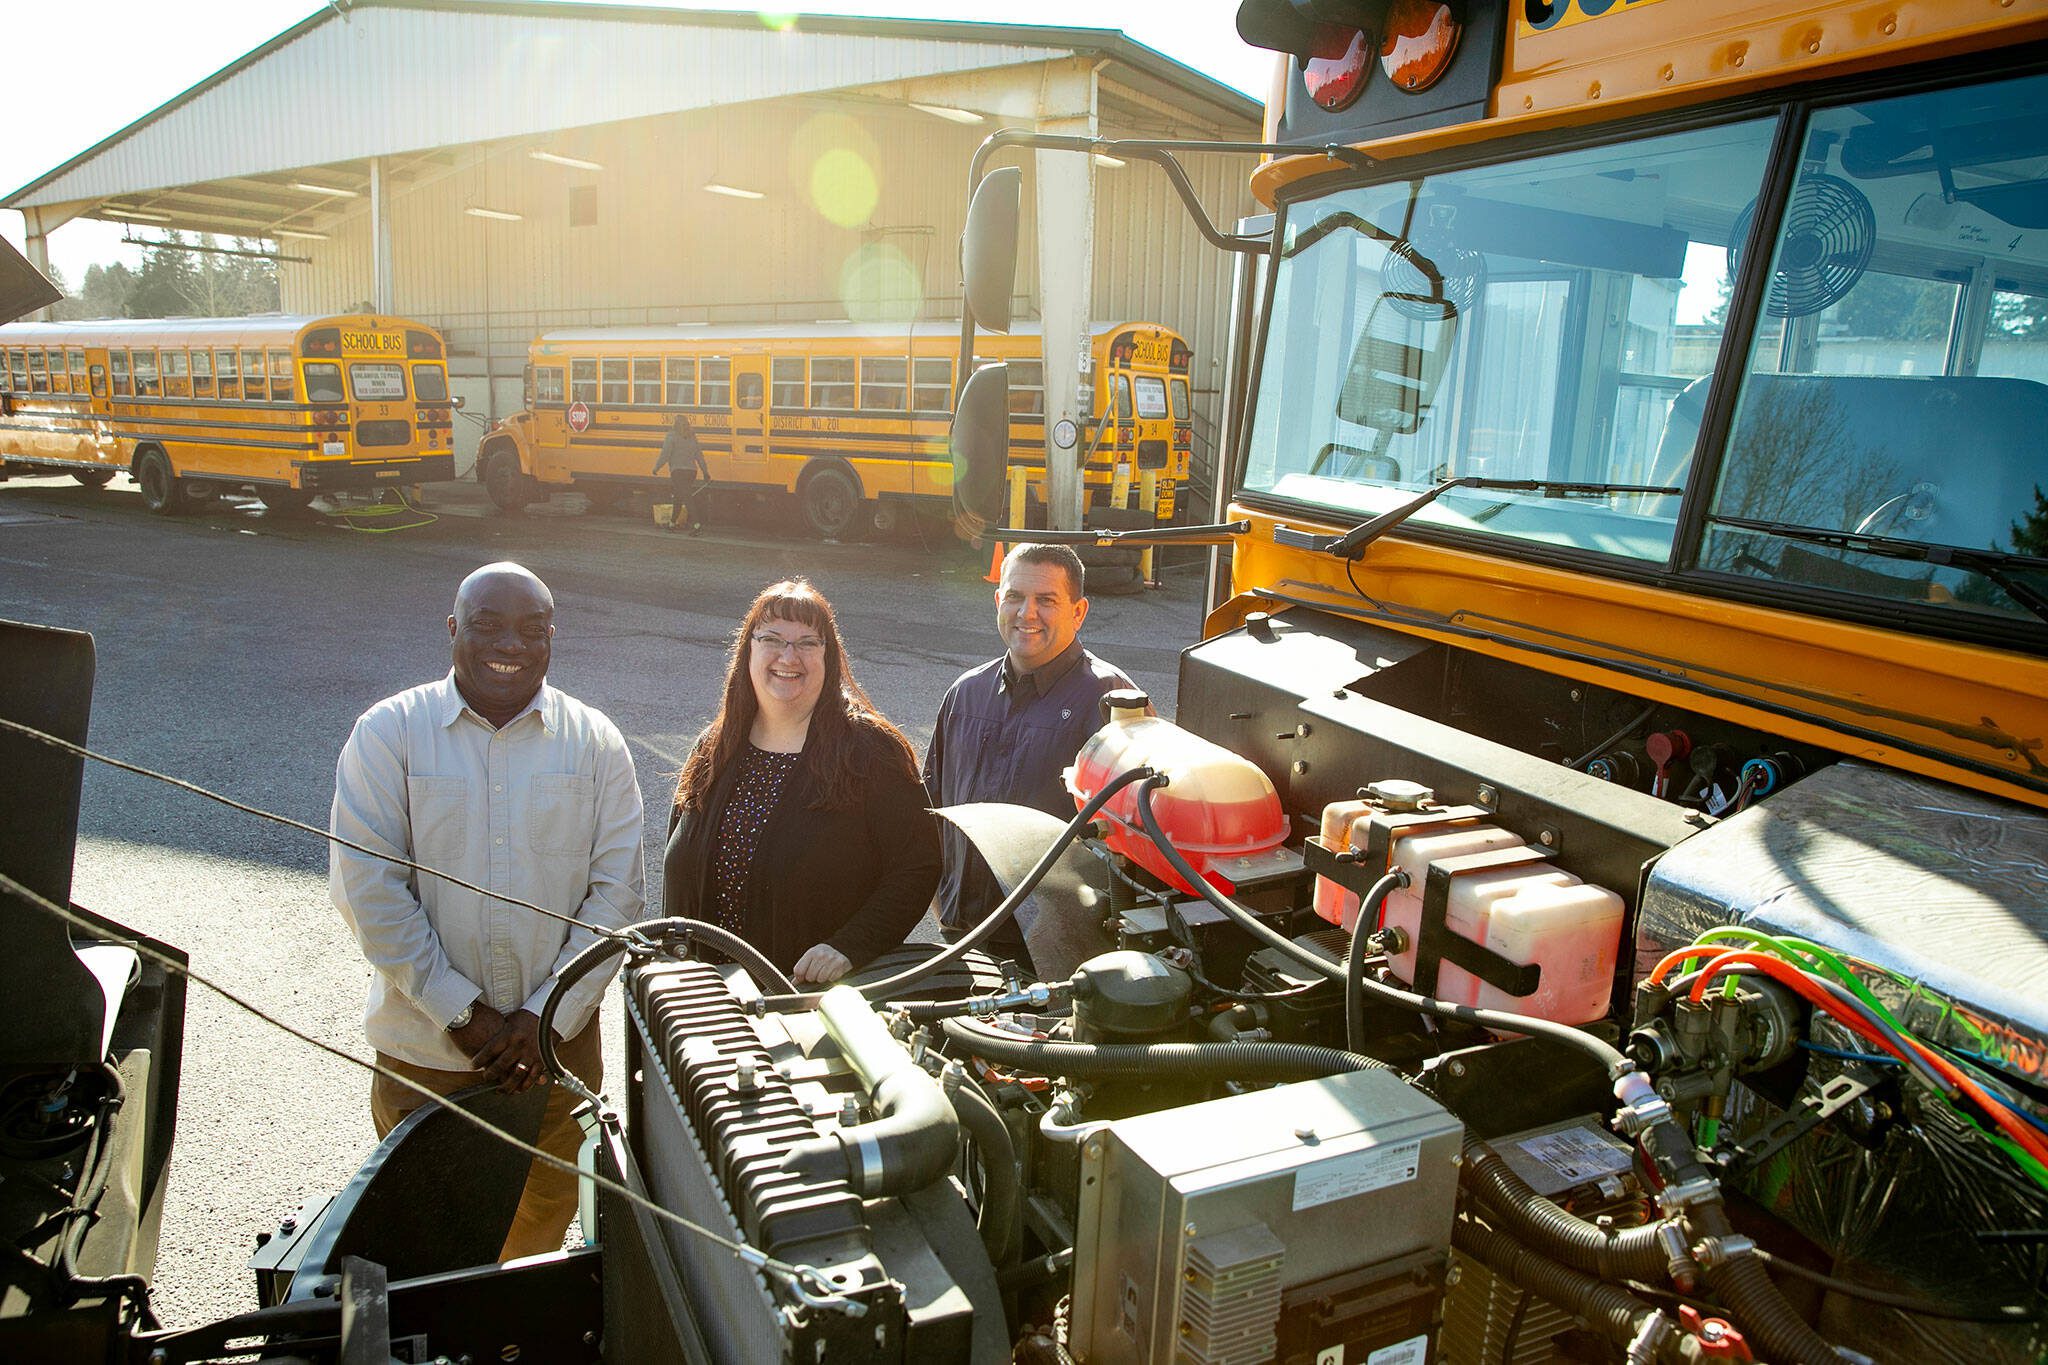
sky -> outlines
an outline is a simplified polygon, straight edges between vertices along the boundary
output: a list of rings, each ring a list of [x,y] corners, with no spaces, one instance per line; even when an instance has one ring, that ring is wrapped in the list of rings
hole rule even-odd
[[[0,195],[8,194],[67,161],[323,7],[316,0],[69,0],[65,4],[10,5],[5,27],[10,54],[6,89],[10,108],[36,112],[9,120],[8,136],[0,139]],[[1234,29],[1237,0],[812,0],[778,8],[808,13],[989,21],[1122,29],[1128,36],[1226,84],[1263,100],[1274,55],[1242,44]],[[121,243],[124,226],[80,221],[55,230],[50,238],[52,264],[75,290],[89,264],[140,260],[139,248]],[[0,209],[0,234],[20,249],[23,244],[22,216]],[[645,1],[674,8],[749,10],[763,6],[714,0],[669,5],[666,0]]]

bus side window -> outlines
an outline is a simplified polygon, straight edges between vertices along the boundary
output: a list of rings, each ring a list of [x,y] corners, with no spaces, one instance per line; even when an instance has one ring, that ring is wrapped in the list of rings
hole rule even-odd
[[[196,347],[191,353],[191,374],[192,390],[195,396],[209,398],[215,397],[215,386],[211,351]]]
[[[635,405],[661,406],[663,393],[662,364],[660,357],[637,357],[632,360],[632,400]]]
[[[1188,381],[1178,378],[1170,380],[1170,388],[1173,418],[1178,423],[1184,424],[1188,422],[1190,413],[1190,394]]]
[[[1009,407],[1012,415],[1042,415],[1045,409],[1043,387],[1043,361],[1036,359],[1010,361]]]
[[[51,348],[46,354],[49,384],[52,392],[65,393],[71,390],[64,352],[60,349]]]
[[[746,371],[740,375],[735,387],[735,402],[738,409],[746,411],[758,411],[762,409],[763,391],[762,375],[755,371]]]
[[[699,366],[699,405],[708,408],[726,408],[730,401],[730,359],[726,357],[705,357]]]
[[[71,378],[71,390],[75,393],[88,393],[87,378],[88,370],[84,350],[76,348],[67,351],[68,367]]]
[[[572,360],[571,379],[571,396],[573,401],[594,405],[598,400],[598,361],[594,358],[578,358]]]
[[[666,405],[674,407],[690,406],[696,403],[696,374],[694,357],[684,356],[671,356],[666,358]]]
[[[162,351],[163,378],[165,393],[169,396],[189,397],[191,393],[189,378],[189,358],[186,350],[167,348]]]
[[[806,359],[801,356],[776,356],[771,359],[771,402],[776,411],[798,411],[808,406],[806,395]]]
[[[811,362],[811,404],[814,408],[853,411],[856,406],[856,371],[854,358],[848,357],[814,357]]]
[[[950,413],[952,405],[951,399],[953,362],[946,358],[920,357],[913,360],[913,407],[919,413]]]
[[[274,348],[268,352],[269,358],[270,392],[273,401],[291,401],[293,397],[292,356],[288,349]]]
[[[907,411],[907,360],[902,357],[865,357],[860,361],[861,377],[860,404],[864,410]]]
[[[243,396],[237,363],[237,351],[231,348],[218,350],[215,354],[219,396],[223,399],[239,399]]]
[[[262,350],[244,349],[241,353],[241,372],[245,380],[244,397],[250,401],[265,401],[267,397],[263,354]]]
[[[303,369],[307,399],[308,403],[340,403],[346,401],[340,365],[334,362],[308,362]]]
[[[45,363],[45,352],[40,349],[30,349],[26,355],[30,389],[34,392],[48,392],[50,387]]]
[[[116,396],[133,396],[129,352],[125,350],[114,350],[109,353],[112,375],[112,390]]]
[[[0,358],[0,381],[4,381],[10,390],[16,392],[23,392],[27,390],[27,373],[24,353],[21,348],[9,348]]]
[[[601,374],[602,378],[601,389],[602,401],[608,405],[624,405],[630,402],[631,392],[630,387],[628,361],[622,357],[607,357],[602,359]]]
[[[1128,422],[1134,419],[1134,406],[1129,375],[1118,375],[1115,379],[1115,391],[1116,417],[1119,422]]]
[[[560,404],[565,401],[564,370],[559,366],[537,366],[534,370],[534,395],[536,404]]]
[[[135,349],[132,354],[135,391],[137,396],[146,397],[160,396],[160,388],[157,352],[153,349]]]

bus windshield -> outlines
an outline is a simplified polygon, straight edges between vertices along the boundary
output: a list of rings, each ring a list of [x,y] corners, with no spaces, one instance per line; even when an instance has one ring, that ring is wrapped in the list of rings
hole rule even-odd
[[[1440,480],[1460,475],[1659,485],[1682,481],[1681,459],[1660,441],[1671,402],[1712,371],[1724,325],[1728,244],[1762,184],[1776,123],[1755,120],[1336,192],[1287,209],[1255,402],[1244,487],[1364,518],[1386,511]],[[1629,495],[1569,500],[1461,489],[1419,512],[1414,522],[1662,562],[1672,547],[1678,498]]]

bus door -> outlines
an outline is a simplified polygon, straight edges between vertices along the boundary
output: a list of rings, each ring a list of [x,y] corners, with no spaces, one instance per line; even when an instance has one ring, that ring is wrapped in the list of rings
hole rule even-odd
[[[120,464],[120,454],[113,434],[108,352],[104,349],[87,349],[86,354],[88,385],[87,411],[96,458],[112,463]]]
[[[728,477],[736,481],[759,482],[767,472],[769,435],[767,394],[768,390],[769,358],[766,354],[735,355],[732,359],[731,422],[731,452],[733,463]]]

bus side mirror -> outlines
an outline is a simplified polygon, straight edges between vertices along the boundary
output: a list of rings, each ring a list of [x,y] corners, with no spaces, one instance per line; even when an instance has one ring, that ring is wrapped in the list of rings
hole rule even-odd
[[[466,405],[466,398],[460,395],[452,395],[448,401],[451,407],[458,410],[463,409]]]
[[[985,176],[975,190],[968,211],[961,249],[966,306],[973,321],[986,330],[1007,334],[1011,325],[1011,305],[1016,274],[1021,188],[1021,167],[1000,167]]]
[[[1008,365],[998,363],[978,369],[970,375],[960,395],[950,429],[955,523],[965,538],[976,538],[985,526],[1001,524],[1005,513],[1010,419]]]

